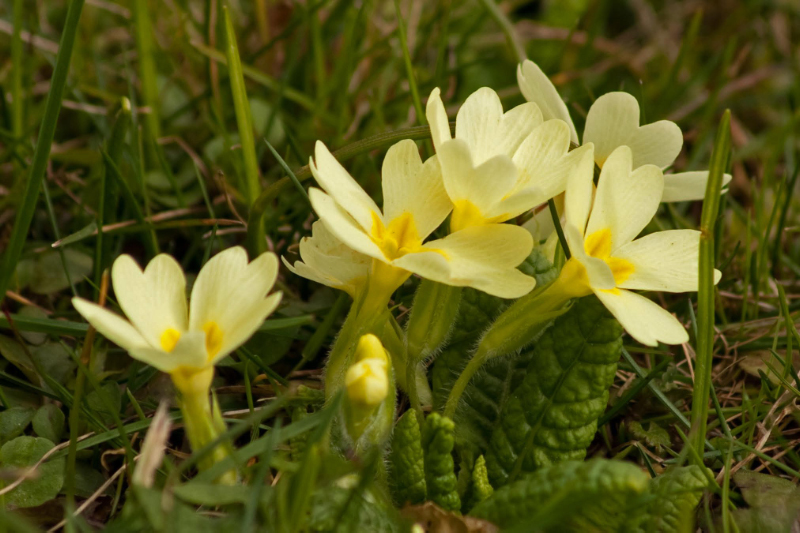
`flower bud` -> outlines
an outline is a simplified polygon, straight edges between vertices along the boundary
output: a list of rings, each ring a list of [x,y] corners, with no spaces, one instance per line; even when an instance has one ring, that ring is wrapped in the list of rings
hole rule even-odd
[[[387,397],[389,389],[389,379],[386,359],[367,358],[357,362],[347,370],[345,384],[349,400],[360,407],[375,408]]]
[[[356,348],[355,357],[355,361],[362,361],[370,359],[378,359],[388,364],[388,357],[385,349],[379,338],[373,334],[366,334],[360,338]]]

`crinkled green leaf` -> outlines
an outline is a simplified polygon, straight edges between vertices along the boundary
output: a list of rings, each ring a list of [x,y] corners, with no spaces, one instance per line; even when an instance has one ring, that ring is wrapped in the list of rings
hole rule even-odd
[[[670,438],[668,432],[662,427],[655,422],[645,422],[644,424],[638,421],[630,421],[627,426],[633,437],[644,442],[649,446],[654,447],[660,451],[663,446],[669,446],[670,442]]]
[[[800,518],[800,489],[791,481],[766,474],[743,470],[739,470],[733,477],[733,482],[739,488],[748,508],[737,509],[732,512],[732,516],[741,532],[754,533],[789,533]]]
[[[606,408],[609,388],[613,381],[620,352],[622,328],[595,296],[581,298],[545,332],[536,344],[523,383],[514,390],[503,408],[500,419],[492,435],[486,457],[490,482],[497,488],[507,483],[513,474],[533,471],[547,465],[568,460],[582,459],[596,432],[597,420]]]
[[[392,509],[387,509],[367,498],[356,495],[351,498],[351,491],[343,488],[334,486],[317,490],[313,495],[308,523],[305,530],[317,532],[350,531],[369,531],[393,533],[401,531],[400,522]],[[343,524],[348,524],[350,529],[342,528]],[[348,509],[343,509],[346,504]]]
[[[461,509],[461,502],[457,490],[457,480],[454,469],[454,463],[452,453],[454,445],[454,425],[453,421],[436,413],[433,413],[427,417],[422,434],[422,445],[424,452],[424,467],[427,492],[427,498],[446,510],[457,511]]]
[[[467,496],[464,503],[463,511],[467,512],[475,506],[487,499],[493,494],[494,490],[489,481],[484,456],[479,456],[475,463],[470,475],[470,482],[467,491]]]
[[[54,404],[48,403],[38,409],[32,419],[32,423],[33,429],[38,436],[45,438],[54,442],[59,442],[64,429],[65,421],[65,417],[62,411]]]
[[[4,443],[22,434],[35,415],[35,409],[28,407],[13,407],[4,411],[0,412],[0,443]]]
[[[32,478],[28,479],[5,495],[5,504],[17,507],[36,507],[56,497],[62,487],[64,479],[64,458],[46,461],[37,468]],[[4,469],[15,469],[19,475],[25,469],[34,465],[55,445],[47,439],[22,436],[4,444],[0,450],[0,465]]]
[[[37,294],[50,294],[68,288],[70,279],[74,285],[81,281],[92,272],[93,258],[73,248],[65,248],[63,252],[66,265],[66,272],[60,254],[56,251],[46,251],[32,258],[23,260],[18,263],[16,272],[20,282],[29,287],[31,291]]]
[[[631,506],[637,504],[637,497],[647,489],[649,477],[635,465],[627,462],[597,459],[585,462],[569,461],[545,467],[495,491],[493,495],[472,510],[471,515],[491,521],[501,528],[526,527],[561,533],[608,532],[618,531]]]
[[[416,413],[412,410],[408,410],[400,417],[395,426],[392,437],[389,457],[390,473],[390,484],[395,503],[400,507],[408,503],[417,504],[424,502],[426,497],[426,486],[424,464],[424,457],[421,440],[421,433]]]
[[[708,485],[708,479],[699,466],[693,465],[684,467],[673,468],[651,480],[646,496],[646,503],[635,508],[622,530],[626,533],[676,533],[692,530],[694,510]]]

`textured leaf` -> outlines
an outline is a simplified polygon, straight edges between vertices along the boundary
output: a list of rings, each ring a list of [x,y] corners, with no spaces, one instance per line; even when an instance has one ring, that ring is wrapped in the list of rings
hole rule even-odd
[[[34,477],[25,481],[5,495],[5,503],[17,507],[36,507],[56,497],[63,485],[65,460],[63,458],[46,461],[37,468]],[[34,465],[55,445],[47,439],[22,436],[8,442],[0,448],[0,464],[4,468],[23,470]]]
[[[401,531],[400,522],[393,514],[393,510],[387,510],[366,498],[356,496],[351,498],[351,491],[338,487],[330,487],[315,491],[311,503],[310,515],[305,530],[317,532],[350,531],[377,531],[390,533]],[[349,529],[344,526],[345,524],[349,525]],[[346,504],[348,509],[343,509]]]
[[[571,461],[543,468],[495,491],[493,495],[473,509],[471,515],[491,521],[502,528],[535,526],[545,531],[560,532],[609,532],[618,531],[630,505],[636,504],[636,498],[648,488],[648,476],[635,465],[627,462],[597,459],[585,462]]]
[[[426,497],[426,487],[424,465],[424,457],[421,440],[421,433],[416,415],[413,410],[408,410],[398,419],[393,432],[389,458],[392,495],[396,504],[401,507],[409,503],[413,505],[424,502]]]
[[[622,530],[626,533],[677,533],[683,531],[690,531],[693,520],[693,512],[699,502],[703,492],[708,486],[708,480],[699,466],[693,465],[685,467],[673,468],[651,480],[647,496],[647,504],[636,507]]]
[[[461,502],[457,490],[457,479],[455,473],[452,452],[454,445],[454,425],[453,421],[434,412],[426,420],[422,436],[422,445],[424,452],[424,467],[427,492],[427,498],[446,510],[457,511],[461,509]]]
[[[493,493],[493,488],[490,483],[488,477],[485,460],[484,456],[479,456],[471,473],[470,480],[470,484],[467,491],[467,497],[462,511],[467,512],[475,506],[490,497]]]
[[[20,435],[21,435],[33,418],[35,413],[34,408],[24,407],[13,407],[4,411],[0,412],[0,443],[4,443],[11,440]]]
[[[521,385],[514,390],[503,409],[487,450],[486,458],[490,481],[495,488],[506,484],[513,472],[530,472],[547,465],[567,460],[582,459],[596,432],[597,420],[607,406],[608,390],[613,381],[621,344],[622,328],[595,296],[580,299],[546,331],[536,344],[526,375]]]
[[[800,518],[800,489],[791,481],[766,474],[743,470],[739,470],[733,477],[733,481],[739,489],[748,507],[734,510],[732,516],[742,533],[786,533],[795,532],[793,528]]]
[[[54,442],[58,442],[63,432],[65,423],[65,417],[62,411],[55,405],[51,403],[44,405],[38,409],[32,419],[32,423],[33,429],[38,436],[45,438]]]
[[[629,430],[635,439],[644,441],[648,446],[655,447],[659,452],[663,446],[668,446],[671,442],[668,432],[662,427],[655,422],[647,422],[643,424],[637,421],[632,421],[627,424]]]

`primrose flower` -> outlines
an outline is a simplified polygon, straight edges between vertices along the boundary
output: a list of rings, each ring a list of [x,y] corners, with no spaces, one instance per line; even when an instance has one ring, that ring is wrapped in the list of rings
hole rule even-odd
[[[658,343],[679,344],[688,341],[688,336],[682,324],[671,314],[655,303],[631,290],[685,292],[698,290],[699,230],[673,230],[657,232],[635,239],[656,213],[664,180],[660,168],[648,164],[633,170],[633,154],[628,146],[620,146],[608,157],[601,172],[594,201],[592,206],[592,172],[584,171],[571,176],[565,199],[566,237],[572,257],[566,262],[558,279],[550,289],[569,298],[585,296],[594,293],[617,319],[633,338],[646,345],[654,346]],[[716,270],[715,275],[717,282],[721,274]]]
[[[355,299],[366,285],[371,265],[372,258],[355,251],[343,243],[333,235],[321,221],[317,221],[312,224],[312,236],[301,239],[299,246],[301,260],[291,264],[282,256],[282,260],[286,267],[295,274],[345,292]]]
[[[73,304],[80,314],[104,336],[127,351],[133,357],[171,375],[177,387],[183,394],[207,390],[216,363],[243,344],[275,309],[281,298],[281,292],[267,297],[276,280],[278,264],[275,254],[266,253],[249,263],[244,248],[234,246],[212,257],[201,270],[193,286],[191,300],[187,306],[185,276],[177,260],[166,254],[157,255],[143,271],[131,256],[122,255],[114,262],[111,275],[117,300],[128,320],[83,298],[73,298]]]
[[[591,106],[587,115],[583,136],[583,144],[593,143],[595,162],[600,169],[617,147],[629,146],[632,154],[632,165],[635,170],[643,165],[652,164],[663,170],[673,163],[682,149],[683,137],[681,130],[674,122],[663,120],[640,126],[640,110],[636,97],[624,92],[612,92],[599,97]],[[577,133],[566,106],[551,81],[534,62],[527,60],[518,67],[517,76],[520,88],[527,101],[536,103],[542,111],[545,120],[556,118],[568,123],[572,143],[580,144]],[[664,175],[664,185],[661,201],[670,202],[698,200],[704,197],[709,171],[695,171]],[[727,185],[732,179],[731,175],[725,173],[723,185]]]
[[[433,142],[440,162],[445,190],[454,204],[450,230],[456,231],[467,227],[501,223],[517,216],[546,201],[564,190],[567,175],[589,149],[581,148],[570,152],[570,133],[567,123],[559,119],[543,121],[543,113],[534,102],[523,104],[504,113],[500,99],[492,89],[482,88],[470,95],[458,111],[456,122],[456,136],[452,139],[446,112],[437,87],[431,94],[427,104],[426,115],[430,124]]]
[[[529,254],[533,244],[530,234],[524,229],[509,225],[471,227],[436,240],[424,241],[443,222],[453,207],[442,182],[438,159],[434,156],[423,163],[414,141],[406,140],[393,145],[387,153],[382,167],[383,211],[378,207],[321,142],[317,142],[314,159],[310,161],[311,171],[322,189],[310,188],[309,195],[312,205],[326,228],[338,239],[357,252],[372,258],[370,284],[381,285],[382,307],[389,297],[412,273],[442,283],[455,286],[470,286],[500,297],[513,298],[526,294],[534,287],[535,280],[515,269]]]

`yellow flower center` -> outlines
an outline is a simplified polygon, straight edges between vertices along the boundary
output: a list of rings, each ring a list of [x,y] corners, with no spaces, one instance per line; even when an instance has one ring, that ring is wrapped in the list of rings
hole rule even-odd
[[[221,350],[223,339],[223,332],[215,322],[209,321],[203,326],[203,330],[205,333],[205,340],[206,348],[209,359],[213,358]]]
[[[416,251],[421,248],[422,242],[411,213],[406,212],[394,219],[386,226],[377,214],[373,212],[372,217],[373,224],[371,234],[372,239],[389,261],[396,259],[410,252]]]
[[[172,352],[174,349],[181,336],[180,332],[173,328],[167,328],[162,334],[160,338],[160,342],[162,349],[168,353]]]
[[[610,229],[605,229],[599,230],[586,237],[584,244],[585,252],[590,256],[601,259],[610,267],[616,283],[618,285],[628,279],[635,269],[632,263],[624,259],[613,257],[611,256],[612,238]]]
[[[451,215],[450,224],[451,233],[470,227],[487,225],[501,222],[506,219],[504,215],[488,218],[484,217],[479,208],[469,200],[465,199],[454,201],[454,207]]]

